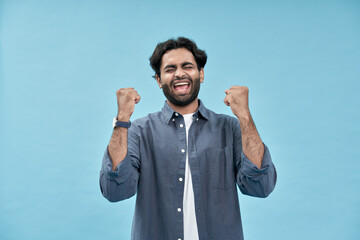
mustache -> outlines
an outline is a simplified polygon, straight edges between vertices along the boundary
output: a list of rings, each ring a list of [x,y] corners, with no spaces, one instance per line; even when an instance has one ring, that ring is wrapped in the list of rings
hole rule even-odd
[[[191,77],[187,76],[182,76],[184,77],[175,77],[175,78],[171,80],[170,85],[171,86],[173,86],[174,82],[178,80],[185,80],[185,79],[189,81],[190,81],[191,85],[193,82],[193,81]]]

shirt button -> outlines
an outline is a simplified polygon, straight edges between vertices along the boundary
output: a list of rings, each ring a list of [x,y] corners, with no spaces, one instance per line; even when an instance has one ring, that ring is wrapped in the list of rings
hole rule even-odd
[[[175,121],[174,117],[172,120],[173,121]]]
[[[200,118],[196,118],[196,121],[200,120],[198,119]]]
[[[181,183],[183,180],[183,178],[180,177],[179,180]]]
[[[181,149],[181,152],[184,153],[185,153],[185,149]]]
[[[176,112],[175,115],[176,116],[180,115]]]
[[[180,212],[181,212],[181,208],[178,208],[177,211]]]
[[[183,240],[180,238],[178,238],[178,240]]]
[[[181,129],[184,125],[182,124],[180,124]]]

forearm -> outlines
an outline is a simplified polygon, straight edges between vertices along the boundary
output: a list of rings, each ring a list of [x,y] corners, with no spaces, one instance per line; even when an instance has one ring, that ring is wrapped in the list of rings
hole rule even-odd
[[[127,150],[128,138],[127,139],[128,129],[126,128],[119,127],[114,129],[108,148],[109,154],[112,162],[113,168],[113,172],[122,160],[123,161],[127,154]],[[116,91],[118,107],[118,111],[117,118],[118,121],[127,122],[129,121],[135,107],[135,104],[140,101],[140,97],[137,92],[134,88],[123,88]]]
[[[119,127],[114,129],[108,148],[109,154],[112,162],[113,168],[113,172],[120,162],[124,160],[127,153],[127,137],[128,129],[126,128]]]
[[[238,118],[240,123],[241,132],[242,146],[243,151],[246,157],[252,162],[260,169],[261,167],[263,157],[264,153],[264,146],[260,137],[257,130],[251,115],[249,111],[248,110],[245,114],[241,114]]]

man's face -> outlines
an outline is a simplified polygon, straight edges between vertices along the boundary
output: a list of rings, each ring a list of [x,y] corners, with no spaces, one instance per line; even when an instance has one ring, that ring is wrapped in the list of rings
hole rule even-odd
[[[185,106],[197,99],[198,93],[199,93],[200,85],[203,81],[204,75],[203,69],[198,70],[196,62],[192,53],[188,50],[184,48],[180,48],[178,49],[170,50],[164,54],[162,58],[162,62],[160,68],[160,73],[161,77],[157,76],[156,77],[159,87],[163,89],[164,94],[168,100],[175,105],[181,106]]]

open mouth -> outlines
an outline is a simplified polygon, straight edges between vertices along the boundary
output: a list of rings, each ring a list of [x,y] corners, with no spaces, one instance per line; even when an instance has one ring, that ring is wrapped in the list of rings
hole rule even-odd
[[[178,82],[174,84],[174,88],[175,92],[180,93],[185,93],[189,90],[190,86],[190,83],[188,82]]]

